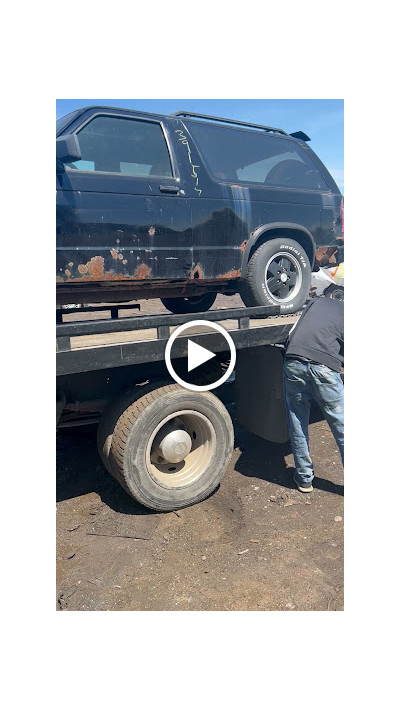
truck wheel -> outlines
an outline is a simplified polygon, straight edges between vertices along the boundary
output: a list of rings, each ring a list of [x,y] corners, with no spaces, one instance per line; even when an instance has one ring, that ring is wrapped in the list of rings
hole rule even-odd
[[[288,314],[298,311],[305,302],[308,296],[311,284],[311,266],[307,255],[303,247],[292,239],[283,238],[279,237],[264,243],[257,248],[248,263],[241,295],[246,306],[280,305]]]
[[[175,314],[196,313],[207,311],[214,304],[217,294],[215,293],[206,293],[201,295],[188,297],[166,298],[160,299],[164,306],[170,311]]]
[[[111,401],[103,412],[98,424],[97,433],[97,447],[102,463],[108,472],[113,475],[110,459],[110,451],[113,434],[116,424],[121,413],[132,404],[132,402],[138,399],[154,387],[147,384],[143,386],[135,386],[125,391],[115,399]]]
[[[327,288],[324,292],[324,296],[330,298],[344,301],[344,287],[332,284],[332,285]]]
[[[103,415],[104,421],[100,423],[98,443],[100,455],[108,470],[131,496],[149,508],[160,511],[172,511],[201,501],[214,491],[224,474],[233,450],[233,428],[229,414],[218,398],[209,392],[199,393],[188,391],[176,384],[169,384],[159,387],[145,386],[146,391],[125,393]],[[105,437],[113,425],[113,431]]]

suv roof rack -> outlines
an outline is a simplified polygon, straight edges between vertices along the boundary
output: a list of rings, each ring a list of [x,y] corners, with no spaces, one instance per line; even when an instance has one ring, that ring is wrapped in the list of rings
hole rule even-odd
[[[261,129],[268,132],[276,132],[286,136],[288,135],[284,130],[277,128],[261,125],[230,119],[212,116],[203,114],[195,113],[184,111],[178,111],[173,113],[169,114],[170,117],[180,117],[199,118],[236,125],[249,127],[254,128]]]

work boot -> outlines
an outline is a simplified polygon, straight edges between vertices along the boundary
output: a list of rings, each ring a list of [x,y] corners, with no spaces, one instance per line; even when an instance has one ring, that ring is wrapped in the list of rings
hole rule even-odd
[[[309,493],[313,491],[313,487],[311,482],[302,482],[297,480],[295,476],[293,476],[293,479],[298,489],[301,493]]]

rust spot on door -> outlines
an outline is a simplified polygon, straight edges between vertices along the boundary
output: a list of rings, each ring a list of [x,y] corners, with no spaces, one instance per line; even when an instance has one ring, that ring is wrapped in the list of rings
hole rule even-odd
[[[112,254],[113,259],[118,259],[119,253],[118,255],[118,250],[117,250],[113,248],[110,250],[111,256]]]
[[[131,277],[121,274],[117,274],[113,272],[105,272],[104,275],[103,281],[118,281],[129,280]]]
[[[87,263],[78,265],[77,270],[81,276],[71,276],[71,272],[66,268],[65,274],[69,281],[74,282],[80,282],[97,281],[101,282],[114,281],[144,280],[148,278],[152,269],[143,263],[139,264],[134,274],[122,274],[112,270],[104,271],[104,258],[100,256],[94,256]],[[128,259],[123,259],[124,254],[118,254],[117,262],[120,263],[120,259],[125,266],[128,262]],[[67,280],[57,275],[57,282],[62,282]]]
[[[149,275],[151,271],[151,270],[148,266],[144,264],[140,264],[136,270],[134,276],[133,274],[133,279],[138,280],[146,279]]]
[[[192,279],[204,279],[204,273],[200,265],[196,265],[196,266],[192,268],[189,278]]]
[[[150,236],[154,236],[155,232],[155,229],[152,225],[148,231],[148,233]]]
[[[91,258],[91,259],[87,264],[88,269],[89,273],[92,278],[97,280],[101,280],[104,275],[104,258],[100,256],[96,256]]]
[[[241,270],[239,269],[235,270],[231,270],[226,273],[222,275],[220,275],[220,278],[227,279],[235,279],[240,277],[241,275]]]
[[[97,280],[101,281],[104,274],[104,258],[100,256],[95,256],[90,261],[85,264],[79,264],[77,267],[78,272],[82,275],[81,277],[73,276],[72,277],[70,269],[65,269],[64,272],[68,281],[80,281]],[[61,277],[57,276],[57,282],[67,281]]]

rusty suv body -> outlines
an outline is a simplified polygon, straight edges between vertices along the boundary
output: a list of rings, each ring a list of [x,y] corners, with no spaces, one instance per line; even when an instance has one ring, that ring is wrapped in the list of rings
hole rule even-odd
[[[159,115],[106,107],[93,106],[76,111],[57,121],[57,303],[113,301],[152,297],[195,297],[210,292],[234,293],[242,291],[250,260],[260,246],[271,240],[282,242],[282,248],[295,243],[307,257],[311,270],[329,261],[334,264],[343,243],[342,196],[330,174],[309,146],[305,134],[288,135],[282,130],[191,114]]]

